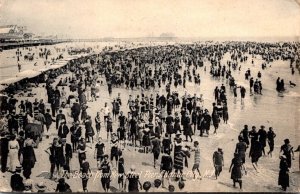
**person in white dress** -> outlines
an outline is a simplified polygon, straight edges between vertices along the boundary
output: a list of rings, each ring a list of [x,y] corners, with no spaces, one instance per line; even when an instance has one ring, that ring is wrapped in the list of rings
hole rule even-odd
[[[16,135],[12,135],[11,138],[11,142],[10,140],[8,145],[9,151],[9,167],[11,172],[14,172],[16,168],[16,166],[20,166],[20,163],[18,157],[18,153],[20,148],[19,145],[18,141],[16,139]]]

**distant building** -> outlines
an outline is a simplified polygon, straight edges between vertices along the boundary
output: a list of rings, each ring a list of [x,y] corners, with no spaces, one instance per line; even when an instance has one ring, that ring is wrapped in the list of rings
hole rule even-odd
[[[6,40],[8,41],[13,40],[20,39],[24,38],[24,32],[26,29],[26,27],[14,25],[8,25],[4,26],[0,26],[0,40]]]
[[[34,36],[34,34],[32,33],[24,33],[23,36],[24,39],[32,39]]]

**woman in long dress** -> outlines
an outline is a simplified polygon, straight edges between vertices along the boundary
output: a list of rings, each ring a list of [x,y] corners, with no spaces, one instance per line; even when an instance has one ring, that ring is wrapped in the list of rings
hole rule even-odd
[[[14,170],[17,168],[15,167],[20,165],[18,154],[20,148],[19,145],[18,141],[16,140],[16,136],[14,135],[11,136],[11,142],[10,140],[8,146],[9,150],[9,154],[10,166],[10,171],[12,172],[16,171]]]
[[[279,166],[280,168],[278,181],[278,185],[281,185],[283,191],[286,191],[287,187],[289,187],[289,170],[287,158],[285,155],[281,155],[283,156],[280,156],[280,166]]]
[[[26,140],[24,142],[24,146],[23,151],[21,155],[21,161],[23,169],[23,173],[24,177],[30,177],[31,173],[31,169],[34,167],[36,160],[36,158],[34,150],[35,143],[33,139],[32,140],[33,135],[34,134],[30,133]]]
[[[238,153],[234,153],[234,158],[232,160],[231,167],[230,165],[229,172],[231,172],[231,178],[233,181],[233,187],[236,187],[236,182],[238,182],[241,190],[242,188],[242,169],[244,169],[246,173],[246,171],[245,168],[243,164],[242,159],[240,158]]]

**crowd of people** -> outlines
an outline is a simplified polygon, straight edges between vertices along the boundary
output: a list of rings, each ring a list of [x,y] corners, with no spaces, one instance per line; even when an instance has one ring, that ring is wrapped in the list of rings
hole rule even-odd
[[[275,60],[291,61],[291,68],[300,70],[296,46],[261,43],[238,43],[230,42],[226,44],[202,44],[143,47],[128,50],[99,53],[99,57],[75,61],[69,65],[64,78],[48,77],[42,90],[46,95],[45,99],[19,100],[12,94],[1,103],[1,122],[4,123],[1,134],[1,170],[4,174],[7,170],[13,173],[11,180],[12,191],[33,191],[34,186],[40,192],[46,191],[47,187],[43,181],[35,185],[30,178],[37,159],[36,155],[45,139],[51,139],[52,143],[45,151],[49,156],[50,179],[58,181],[56,192],[71,192],[72,190],[66,179],[71,178],[71,170],[78,170],[81,175],[83,192],[89,191],[88,182],[92,174],[90,160],[97,160],[97,168],[101,173],[101,185],[105,192],[110,191],[111,182],[117,181],[120,190],[133,191],[148,190],[152,187],[153,191],[174,191],[176,184],[182,192],[185,184],[184,172],[189,169],[189,158],[193,157],[192,173],[194,179],[202,179],[199,140],[218,133],[219,126],[226,125],[230,118],[228,108],[228,93],[232,92],[237,99],[237,89],[240,89],[241,102],[244,103],[247,88],[236,84],[232,72],[241,70],[241,65],[248,60],[248,56],[259,56],[266,62],[262,64],[262,70],[266,69],[268,64]],[[234,187],[238,184],[242,190],[242,176],[247,173],[245,166],[247,151],[254,169],[258,171],[258,162],[262,155],[272,156],[276,131],[270,126],[267,132],[263,124],[257,132],[255,125],[249,132],[247,124],[237,137],[237,142],[229,170]],[[124,160],[128,147],[133,148],[136,153],[153,154],[153,169],[158,168],[161,176],[152,182],[146,181],[142,184],[135,165]],[[206,71],[207,67],[213,79],[225,78],[229,86],[221,84],[212,90],[214,102],[209,107],[204,102],[203,94],[190,92],[187,84],[200,85],[206,81],[201,79],[199,71]],[[280,149],[280,166],[278,183],[285,191],[289,186],[289,172],[294,154],[293,149],[287,137]],[[257,78],[252,77],[249,68],[244,75],[249,82],[250,95],[262,95],[262,72],[258,73]],[[212,155],[216,179],[221,176],[224,160],[222,147],[217,148]],[[88,103],[101,100],[103,91],[98,89],[106,83],[110,98],[103,107],[91,107]],[[130,91],[128,101],[122,101],[124,95],[118,91],[116,96],[114,92],[121,88]],[[276,91],[283,91],[284,81],[278,77]],[[76,154],[79,166],[70,168],[70,161],[74,159]],[[94,149],[94,158],[87,158],[88,147]],[[226,53],[230,53],[230,59],[223,65],[221,61]],[[116,180],[112,180],[112,172],[116,169],[118,176]],[[97,109],[95,116],[88,113],[87,109]],[[91,62],[91,67],[81,67],[87,61]],[[211,66],[205,66],[203,61],[208,61]],[[269,148],[267,154],[265,148],[268,142]],[[126,166],[130,166],[129,172],[125,172]],[[54,136],[48,131],[56,131]],[[101,135],[101,131],[106,131],[106,135]],[[182,88],[185,92],[179,92]]]

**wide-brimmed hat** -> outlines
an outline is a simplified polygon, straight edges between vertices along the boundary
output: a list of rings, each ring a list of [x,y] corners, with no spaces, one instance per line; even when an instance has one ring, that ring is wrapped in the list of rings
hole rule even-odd
[[[44,191],[48,188],[47,187],[44,183],[45,182],[40,182],[36,184],[35,183],[35,188],[39,191]]]
[[[179,131],[177,131],[176,136],[180,136],[181,134],[181,132]]]
[[[151,183],[148,181],[147,181],[143,183],[143,189],[147,191],[148,190],[151,188]]]
[[[23,181],[24,188],[25,187],[31,187],[32,185],[32,184],[31,180],[27,179]]]

